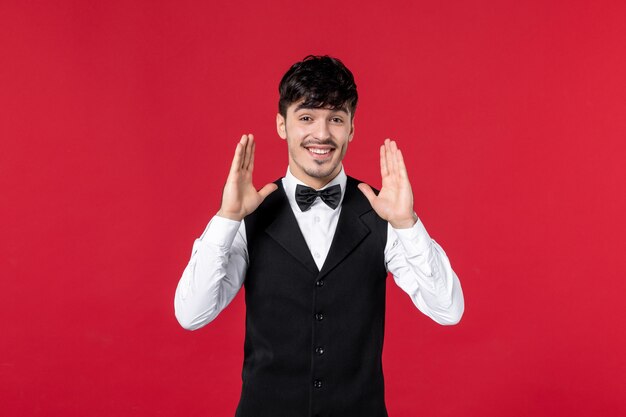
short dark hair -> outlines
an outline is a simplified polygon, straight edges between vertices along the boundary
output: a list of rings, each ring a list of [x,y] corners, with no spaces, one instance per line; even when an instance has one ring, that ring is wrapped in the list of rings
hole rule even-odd
[[[340,60],[326,55],[322,56],[308,55],[301,61],[294,64],[284,75],[279,85],[279,113],[285,118],[287,109],[291,104],[304,99],[301,107],[310,108],[320,108],[341,109],[347,111],[353,118],[358,99],[357,88],[352,73]]]

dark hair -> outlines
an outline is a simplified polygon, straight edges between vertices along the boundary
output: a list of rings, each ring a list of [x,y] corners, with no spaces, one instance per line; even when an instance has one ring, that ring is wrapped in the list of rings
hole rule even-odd
[[[287,108],[293,103],[304,99],[302,106],[306,108],[319,108],[342,109],[349,112],[352,118],[356,109],[358,98],[357,90],[353,75],[339,59],[326,56],[320,56],[308,55],[301,61],[294,64],[284,75],[279,85],[279,113],[286,118]]]

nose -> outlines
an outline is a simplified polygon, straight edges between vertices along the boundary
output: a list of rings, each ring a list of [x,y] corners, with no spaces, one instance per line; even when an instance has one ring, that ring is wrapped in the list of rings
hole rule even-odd
[[[330,130],[327,121],[322,119],[323,120],[318,120],[318,121],[315,127],[314,135],[315,139],[322,141],[328,140],[330,137]]]

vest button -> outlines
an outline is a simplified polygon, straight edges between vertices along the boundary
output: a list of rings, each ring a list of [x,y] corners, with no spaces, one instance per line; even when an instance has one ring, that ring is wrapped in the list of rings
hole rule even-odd
[[[315,315],[315,319],[318,321],[322,321],[324,318],[324,317],[323,313],[316,313]]]
[[[321,279],[317,281],[316,282],[316,286],[319,287],[323,287],[324,285],[324,281],[325,280]]]
[[[323,355],[325,351],[323,347],[320,346],[316,348],[315,351],[319,356]]]
[[[319,388],[318,389],[322,387],[322,381],[318,379],[319,380],[315,380],[313,384],[315,388]]]

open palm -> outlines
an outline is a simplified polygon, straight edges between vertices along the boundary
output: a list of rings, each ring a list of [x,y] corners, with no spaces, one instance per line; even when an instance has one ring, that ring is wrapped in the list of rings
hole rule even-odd
[[[395,228],[410,228],[415,224],[416,220],[413,208],[413,194],[401,151],[397,147],[396,143],[387,138],[380,149],[380,165],[382,181],[382,186],[377,196],[369,185],[362,183],[358,186],[369,201],[376,213],[383,219],[387,221]]]
[[[276,184],[271,183],[267,184],[257,192],[252,181],[252,176],[254,165],[254,156],[255,146],[253,134],[248,135],[243,135],[237,146],[228,177],[223,191],[221,207],[218,213],[219,216],[239,221],[255,210],[269,194],[277,189]]]

